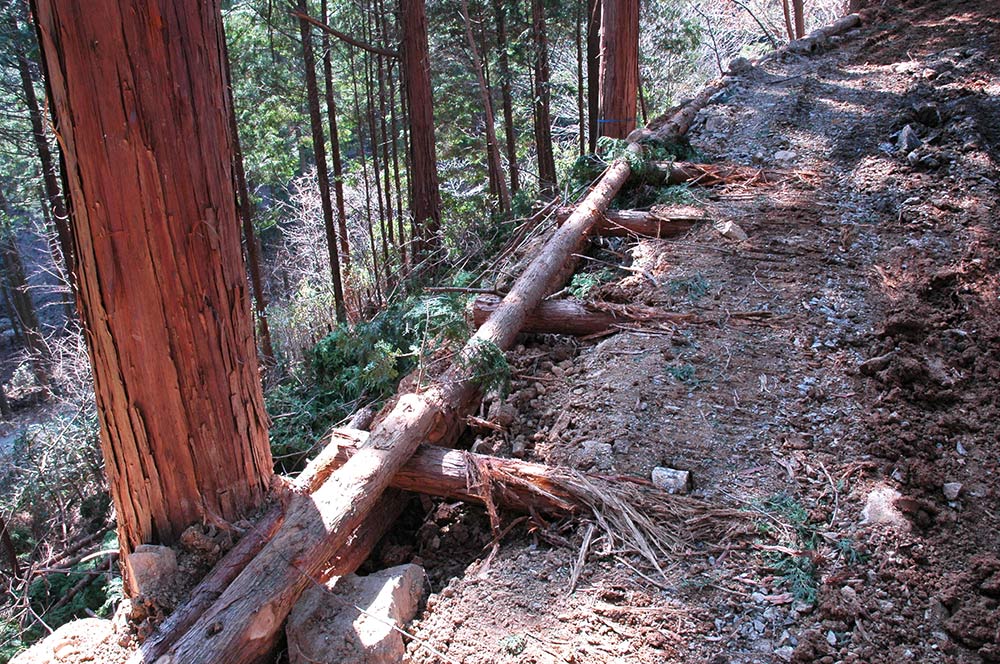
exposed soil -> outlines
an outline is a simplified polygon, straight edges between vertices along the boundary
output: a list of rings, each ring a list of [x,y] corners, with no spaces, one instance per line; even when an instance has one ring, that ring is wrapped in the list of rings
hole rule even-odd
[[[665,561],[663,576],[627,552],[607,552],[595,541],[575,593],[567,589],[585,529],[512,530],[491,560],[487,519],[475,508],[442,504],[418,530],[415,545],[384,547],[389,563],[416,556],[428,566],[433,593],[412,629],[419,638],[459,662],[1000,662],[1000,498],[997,491],[1000,401],[1000,208],[996,181],[1000,146],[1000,14],[994,2],[941,0],[888,5],[873,24],[849,34],[820,56],[773,59],[754,69],[722,101],[703,110],[691,134],[692,144],[710,159],[794,170],[784,181],[691,191],[715,220],[737,222],[750,239],[732,243],[707,226],[679,239],[611,244],[593,255],[629,266],[590,296],[598,301],[643,305],[697,315],[698,322],[655,324],[584,342],[558,337],[527,337],[513,359],[516,384],[508,401],[519,413],[508,432],[477,439],[475,448],[608,474],[644,475],[660,465],[693,471],[696,499],[733,523],[726,537],[691,540],[688,551]],[[898,134],[909,124],[922,145],[900,150]],[[408,650],[413,662],[438,661],[414,639]]]

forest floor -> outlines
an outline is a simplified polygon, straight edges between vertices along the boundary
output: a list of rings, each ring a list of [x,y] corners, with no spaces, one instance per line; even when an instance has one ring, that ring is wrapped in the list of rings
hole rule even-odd
[[[679,239],[630,242],[619,248],[633,268],[591,294],[596,301],[641,304],[697,316],[698,322],[659,325],[584,342],[549,336],[527,337],[514,353],[515,385],[509,401],[519,412],[509,432],[480,440],[477,446],[504,456],[524,447],[527,458],[608,474],[648,475],[658,465],[691,470],[696,498],[712,508],[728,508],[731,531],[717,541],[693,540],[658,573],[628,555],[605,554],[595,541],[575,592],[567,587],[585,527],[562,533],[573,545],[560,547],[515,528],[487,564],[489,526],[480,509],[442,503],[402,553],[426,564],[433,592],[412,627],[411,662],[439,661],[421,641],[466,664],[510,662],[1000,662],[1000,209],[1000,12],[992,0],[890,3],[875,20],[822,55],[774,58],[747,73],[724,100],[703,110],[691,134],[692,144],[710,159],[797,171],[784,181],[690,191],[715,221],[735,221],[750,237],[734,244],[706,226]],[[922,143],[899,150],[899,134],[908,124]],[[399,544],[383,547],[384,562],[399,563]]]

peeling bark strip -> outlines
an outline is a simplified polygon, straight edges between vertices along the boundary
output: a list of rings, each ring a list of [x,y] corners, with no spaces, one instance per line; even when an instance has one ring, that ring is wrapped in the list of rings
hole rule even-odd
[[[227,82],[224,72],[222,23],[218,2],[163,0],[129,4],[106,0],[32,0],[66,164],[65,175],[77,260],[78,297],[93,369],[104,456],[117,514],[123,554],[144,542],[172,543],[188,524],[207,516],[235,521],[262,502],[272,476],[266,413],[261,392],[234,194]]]

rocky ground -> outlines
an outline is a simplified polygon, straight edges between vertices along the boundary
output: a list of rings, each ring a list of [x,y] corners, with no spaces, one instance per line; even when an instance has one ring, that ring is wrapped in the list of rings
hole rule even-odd
[[[416,531],[415,542],[401,552],[426,564],[432,593],[413,625],[410,661],[503,662],[1000,662],[1000,545],[997,482],[1000,351],[1000,301],[997,169],[1000,150],[1000,17],[990,1],[890,2],[870,25],[847,35],[822,54],[772,59],[746,73],[729,93],[701,113],[691,134],[692,144],[710,159],[793,171],[780,180],[689,191],[714,220],[736,222],[750,237],[744,242],[728,241],[707,225],[680,239],[613,244],[591,255],[625,266],[588,296],[597,303],[639,304],[696,315],[697,321],[650,324],[599,339],[529,336],[514,356],[515,384],[508,402],[518,413],[508,432],[479,438],[477,448],[605,474],[648,475],[655,465],[691,470],[697,499],[732,528],[719,539],[694,539],[657,572],[637,557],[594,544],[574,593],[567,586],[587,526],[552,531],[569,545],[560,546],[541,529],[514,528],[490,560],[488,522],[479,509],[444,503]]]

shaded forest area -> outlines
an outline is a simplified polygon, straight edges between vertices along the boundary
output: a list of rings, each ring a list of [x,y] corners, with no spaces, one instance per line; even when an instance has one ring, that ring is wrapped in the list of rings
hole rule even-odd
[[[749,407],[754,431],[782,430],[781,478],[818,475],[820,498],[767,480],[734,488],[704,464],[714,455],[731,459],[738,477],[772,463],[762,450],[714,449],[709,438],[730,436],[724,416],[702,406],[702,390],[716,390],[741,340],[697,341],[700,325],[778,327],[793,316],[771,289],[827,311],[840,267],[833,266],[823,296],[798,292],[809,277],[775,282],[767,271],[742,274],[743,260],[780,246],[763,220],[775,215],[803,228],[845,190],[868,196],[852,152],[895,156],[914,172],[960,178],[976,169],[949,153],[962,92],[922,101],[923,89],[877,100],[827,90],[842,67],[899,67],[871,28],[865,41],[807,36],[857,7],[834,1],[458,2],[225,2],[216,18],[168,17],[170,26],[197,26],[208,50],[193,49],[212,76],[231,83],[222,99],[196,77],[161,122],[192,108],[213,114],[195,131],[177,120],[176,168],[194,173],[195,192],[183,202],[143,174],[107,187],[94,185],[101,163],[110,175],[131,154],[95,128],[112,126],[117,100],[94,95],[95,126],[59,131],[88,90],[76,81],[122,76],[139,106],[156,96],[158,68],[144,78],[138,54],[127,77],[112,65],[92,74],[69,26],[102,34],[100,12],[78,15],[58,2],[3,2],[0,143],[0,413],[0,571],[7,587],[0,613],[0,663],[74,619],[118,616],[133,632],[97,658],[122,662],[242,535],[245,546],[274,514],[274,496],[293,521],[303,493],[320,506],[324,479],[398,424],[392,415],[413,395],[442,405],[443,416],[412,405],[420,443],[469,448],[480,456],[457,457],[425,445],[391,486],[441,497],[407,502],[392,490],[373,505],[368,529],[344,518],[367,573],[414,561],[424,564],[432,594],[408,641],[408,661],[481,661],[466,650],[482,636],[442,637],[441,621],[467,625],[491,604],[472,587],[491,565],[507,586],[522,583],[536,610],[549,592],[534,581],[588,585],[600,602],[639,615],[647,600],[621,588],[623,572],[667,593],[673,632],[645,618],[619,621],[570,655],[532,642],[508,624],[488,629],[502,661],[652,661],[681,653],[680,635],[739,632],[724,661],[784,660],[877,661],[850,643],[851,633],[865,635],[857,606],[888,601],[833,588],[841,604],[830,609],[827,585],[855,576],[877,554],[836,518],[866,502],[851,477],[885,473],[906,493],[894,504],[919,532],[945,512],[912,486],[940,493],[934,458],[906,437],[813,467],[801,452],[838,433],[793,434],[771,417],[768,395],[767,363],[746,367],[755,385],[732,384],[734,412]],[[925,379],[941,389],[916,399],[920,413],[965,378],[914,351],[922,326],[890,318],[859,374],[887,385],[876,402],[890,404]],[[651,468],[695,476],[694,502],[654,503],[655,525],[618,541],[634,517],[605,524],[607,493],[551,469],[575,469],[593,480],[648,478]],[[982,110],[995,107],[995,71],[956,33],[942,39],[913,73],[941,86],[980,73]],[[963,626],[944,624],[946,661],[993,661],[1000,636],[989,635],[991,590],[985,587]],[[529,261],[580,220],[590,189],[609,209],[587,217],[598,237],[565,255],[576,271],[536,269]],[[149,542],[180,545],[176,579],[146,596],[138,568],[120,568]],[[859,213],[830,240],[854,264],[882,265],[865,244],[870,222]],[[804,400],[849,399],[860,393],[831,368],[797,384]],[[133,222],[149,229],[105,252],[96,238],[125,238],[119,219],[101,217],[104,201],[145,201]],[[756,585],[726,568],[755,530],[770,575]],[[542,483],[543,493],[496,490],[501,510],[535,515],[524,534],[491,503],[471,488],[482,473],[499,487]],[[851,106],[910,111],[905,124],[878,122],[878,136],[836,113]],[[534,270],[543,304],[511,318],[499,298],[523,292],[518,277]],[[628,397],[588,426],[560,415],[602,400],[602,383]],[[193,311],[223,321],[202,350],[198,327],[166,333],[162,324]],[[818,361],[768,336],[760,347],[794,373]],[[778,607],[795,637],[745,630],[760,621],[753,604]],[[963,139],[968,161],[993,159],[985,117],[969,110],[983,136]],[[703,597],[678,610],[674,598],[718,588],[751,603],[723,609]],[[635,371],[678,389],[651,395],[605,354],[639,364]],[[844,146],[796,134],[827,124],[852,123]],[[915,20],[946,23],[948,3],[912,3]],[[203,211],[238,220],[199,245]],[[153,122],[122,129],[163,158]],[[185,661],[222,661],[182,638],[171,652]],[[161,79],[188,84],[166,39]],[[904,406],[886,408],[873,427],[909,427]],[[1000,567],[984,557],[968,573],[987,586]],[[908,643],[906,636],[869,625],[876,646]],[[641,430],[649,407],[657,443],[622,443]],[[871,326],[892,303],[852,305]],[[948,475],[943,492],[949,505],[972,490]],[[905,34],[883,7],[875,25],[901,39]],[[149,252],[149,266],[115,264],[127,251]],[[966,276],[940,272],[926,288],[950,288]],[[659,429],[679,424],[691,437],[668,445]],[[244,644],[227,613],[217,637]],[[901,446],[914,445],[909,461],[879,466]],[[196,488],[170,486],[164,459]],[[387,527],[403,514],[382,544],[356,542]],[[324,576],[363,564],[334,557]],[[914,199],[883,204],[902,220]],[[178,230],[157,232],[157,204]],[[844,43],[855,61],[823,62]],[[845,78],[877,80],[883,70],[853,70]],[[656,520],[708,523],[676,532]],[[666,559],[683,579],[675,588],[660,566]],[[700,343],[730,357],[720,370]],[[732,257],[730,275],[704,255]],[[231,439],[239,438],[209,453],[200,441]],[[292,646],[280,645],[278,661],[297,661]],[[940,621],[965,610],[958,594]],[[685,556],[709,556],[711,563],[695,570]],[[782,95],[800,84],[798,101],[789,106]],[[877,217],[881,202],[854,201]],[[698,245],[700,257],[667,254]],[[765,515],[747,530],[745,511]],[[730,300],[729,279],[747,294]],[[304,471],[288,494],[278,486]],[[159,34],[124,35],[124,45]],[[793,255],[816,258],[824,244]],[[576,564],[552,563],[560,550]],[[690,656],[709,661],[712,645]],[[141,390],[156,402],[129,400]]]

